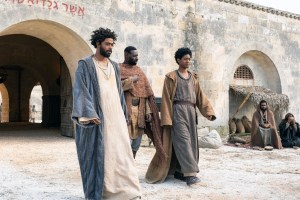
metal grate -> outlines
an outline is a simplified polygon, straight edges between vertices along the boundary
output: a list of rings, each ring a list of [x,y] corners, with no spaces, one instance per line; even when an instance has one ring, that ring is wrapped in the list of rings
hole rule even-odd
[[[241,79],[252,80],[253,78],[253,74],[251,70],[248,66],[244,65],[239,67],[238,67],[235,72],[234,74],[234,78],[237,79]]]

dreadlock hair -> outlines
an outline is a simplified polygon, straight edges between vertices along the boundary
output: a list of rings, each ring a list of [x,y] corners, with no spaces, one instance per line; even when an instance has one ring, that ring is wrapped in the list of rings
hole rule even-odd
[[[107,38],[112,38],[115,42],[117,39],[117,34],[113,31],[107,28],[104,28],[100,27],[100,28],[92,32],[94,33],[91,35],[91,39],[90,40],[92,45],[96,48],[97,46],[97,42],[101,43]]]
[[[132,46],[129,46],[125,48],[124,51],[125,52],[129,53],[130,55],[131,51],[136,50],[138,50],[136,48]]]
[[[177,60],[178,59],[180,59],[184,56],[188,54],[191,56],[189,57],[192,57],[192,53],[190,49],[188,48],[186,48],[182,47],[184,48],[179,48],[175,53],[175,57],[174,55],[176,63],[179,64]]]

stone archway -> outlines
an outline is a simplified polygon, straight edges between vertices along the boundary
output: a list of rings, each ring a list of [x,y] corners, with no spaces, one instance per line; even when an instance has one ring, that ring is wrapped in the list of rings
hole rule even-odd
[[[63,25],[53,21],[45,20],[27,20],[29,21],[24,21],[10,26],[0,32],[0,36],[15,34],[22,34],[30,36],[35,37],[47,43],[51,46],[63,57],[66,64],[70,73],[71,79],[74,80],[74,76],[77,65],[78,60],[83,57],[88,56],[86,55],[92,54],[92,51],[88,44],[76,33],[67,27]]]
[[[13,49],[19,49],[12,52],[7,56],[2,56],[0,60],[0,67],[4,66],[9,69],[13,65],[17,63],[20,70],[29,69],[32,73],[27,72],[33,76],[33,81],[20,84],[20,91],[26,90],[20,99],[27,98],[30,93],[29,88],[33,86],[36,82],[41,82],[44,91],[43,98],[43,126],[60,126],[62,135],[69,136],[73,136],[73,124],[70,117],[72,108],[72,83],[77,65],[78,60],[83,57],[90,55],[92,51],[88,44],[76,33],[64,25],[48,20],[31,20],[18,23],[8,27],[0,33],[0,43],[3,48],[0,51],[5,52],[4,49],[12,44],[8,42],[7,38],[16,38],[23,43],[28,48],[23,48],[16,43]],[[28,105],[23,104],[19,106],[19,110],[12,114],[20,118],[15,117],[14,121],[28,121],[23,117],[22,109],[26,107],[28,111]],[[29,40],[36,44],[32,51],[29,44],[25,42]],[[49,59],[40,55],[48,53]],[[50,62],[42,62],[43,59]],[[25,112],[24,116],[29,116]],[[1,40],[5,36],[5,40]]]
[[[9,95],[6,87],[3,83],[1,84],[0,85],[0,90],[2,98],[2,104],[0,120],[1,120],[0,122],[2,123],[9,122]]]
[[[273,92],[281,94],[282,90],[280,77],[276,67],[272,60],[264,53],[260,51],[255,50],[251,50],[244,53],[235,61],[234,65],[234,69],[237,70],[241,66],[247,66],[243,69],[247,69],[247,67],[252,74],[252,80],[247,80],[242,77],[234,77],[234,74],[231,75],[230,85],[238,85],[251,86],[249,87],[256,86],[260,86],[272,90]],[[235,91],[229,90],[229,117],[233,116],[244,99],[244,96],[235,95]],[[236,118],[240,118],[243,116],[247,116],[251,120],[253,114],[256,108],[254,106],[253,102],[247,101],[235,116]],[[280,117],[280,113],[274,113],[278,120]]]

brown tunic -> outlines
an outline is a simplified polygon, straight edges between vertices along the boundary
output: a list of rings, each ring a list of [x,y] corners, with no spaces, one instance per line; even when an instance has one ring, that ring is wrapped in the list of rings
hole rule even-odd
[[[156,104],[154,98],[153,92],[149,82],[146,76],[143,72],[140,67],[124,64],[120,64],[121,78],[122,82],[122,86],[124,90],[124,93],[128,110],[128,118],[131,119],[131,126],[129,127],[131,135],[131,139],[134,139],[145,132],[147,135],[153,142],[156,148],[159,158],[158,162],[165,160],[167,156],[162,146],[162,130],[160,126],[159,127],[160,122],[158,109]],[[139,101],[137,112],[132,116],[132,101],[137,98]],[[152,117],[151,122],[146,122],[145,115],[151,113]],[[136,75],[140,78],[137,82],[133,83],[131,77],[135,75]]]
[[[188,102],[195,105],[196,101],[196,97],[194,84],[190,74],[189,79],[185,79],[177,72],[177,77],[178,83],[175,94],[174,98],[174,102],[179,102],[173,106],[173,124],[171,132],[172,142],[176,157],[178,161],[176,168],[176,170],[184,174],[189,173],[187,174],[195,173],[199,172],[198,164],[199,158],[199,152],[197,140],[196,112],[195,107],[189,104],[180,104],[180,102]]]
[[[178,83],[176,71],[172,71],[166,75],[164,83],[162,98],[161,111],[161,124],[163,127],[163,147],[168,156],[164,162],[158,162],[159,158],[158,154],[156,153],[153,158],[150,164],[146,173],[146,181],[149,183],[154,183],[163,182],[168,174],[168,172],[172,173],[174,169],[172,164],[171,168],[171,160],[173,164],[174,158],[172,155],[171,126],[174,125],[173,120],[173,107],[174,99]],[[198,75],[194,73],[191,73],[191,77],[193,81],[195,91],[196,99],[196,104],[201,114],[205,117],[213,116],[215,119],[215,114],[212,106],[205,95],[200,87]]]

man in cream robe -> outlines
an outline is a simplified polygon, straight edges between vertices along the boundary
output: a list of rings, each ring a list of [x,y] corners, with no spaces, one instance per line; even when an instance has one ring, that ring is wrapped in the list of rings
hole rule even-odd
[[[140,198],[141,194],[141,190],[137,173],[134,164],[134,160],[132,156],[125,115],[127,115],[126,106],[122,89],[118,64],[108,59],[111,53],[116,37],[115,33],[108,29],[100,28],[94,31],[91,40],[96,49],[95,54],[79,61],[78,68],[75,75],[74,88],[74,98],[72,118],[76,123],[76,144],[85,197],[87,199],[99,200],[104,199],[122,199],[127,200]]]

